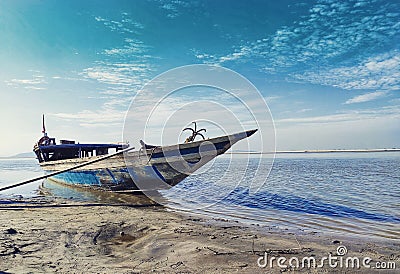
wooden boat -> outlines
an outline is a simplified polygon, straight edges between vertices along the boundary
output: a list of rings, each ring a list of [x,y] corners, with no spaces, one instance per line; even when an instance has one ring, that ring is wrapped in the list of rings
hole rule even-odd
[[[42,168],[47,173],[53,173],[59,171],[70,170],[50,177],[52,180],[62,183],[97,188],[114,191],[139,190],[157,190],[176,185],[199,168],[217,156],[223,154],[237,142],[254,134],[258,130],[251,130],[209,139],[205,139],[201,132],[206,129],[199,130],[190,128],[185,129],[193,132],[185,143],[167,146],[152,146],[140,141],[142,146],[139,150],[123,153],[101,160],[105,155],[109,155],[113,150],[117,152],[127,148],[129,144],[81,144],[66,140],[62,140],[57,145],[55,138],[48,137],[43,124],[43,131],[44,135],[35,145],[33,149]],[[73,167],[97,160],[95,163],[76,169]],[[203,137],[203,140],[195,141],[197,136]]]

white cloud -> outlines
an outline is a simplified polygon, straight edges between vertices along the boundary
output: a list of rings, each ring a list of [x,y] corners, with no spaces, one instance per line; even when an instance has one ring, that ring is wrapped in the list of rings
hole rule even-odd
[[[105,49],[98,54],[101,56],[101,61],[96,61],[94,65],[83,70],[80,74],[85,79],[89,81],[96,81],[102,84],[102,89],[99,93],[104,95],[107,100],[103,105],[100,110],[87,110],[77,113],[56,113],[55,116],[64,119],[72,119],[78,121],[82,127],[103,127],[119,125],[122,126],[125,115],[125,111],[121,111],[121,109],[126,109],[132,98],[149,80],[154,69],[151,61],[155,58],[148,54],[150,47],[146,45],[138,39],[131,37],[138,36],[131,33],[137,34],[146,27],[139,22],[133,21],[128,13],[124,12],[118,19],[109,19],[98,16],[94,17],[95,20],[103,24],[109,29],[125,36],[123,44],[121,46]]]
[[[400,119],[400,106],[394,106],[390,105],[392,106],[387,106],[380,109],[354,110],[329,115],[315,116],[294,118],[276,119],[275,122],[277,125],[290,124],[322,124],[329,123],[346,122],[350,121],[354,122],[357,121],[382,118],[391,119]]]
[[[111,88],[107,90],[99,92],[102,94],[107,95],[113,95],[111,96],[120,95],[128,95],[133,93],[129,93],[129,91],[118,87],[118,88],[113,89]]]
[[[103,107],[101,110],[96,111],[88,110],[84,110],[80,112],[76,113],[52,113],[48,114],[64,120],[74,120],[79,122],[82,126],[86,125],[95,126],[109,126],[117,123],[122,126],[126,111],[120,111],[110,108]]]
[[[106,61],[98,61],[93,67],[85,68],[81,74],[86,79],[92,79],[107,85],[113,85],[107,88],[115,90],[113,92],[107,91],[108,95],[114,94],[120,96],[127,92],[131,93],[139,90],[150,78],[154,69],[151,61],[156,57],[147,54],[150,48],[138,39],[132,37],[132,35],[127,35],[122,46],[105,49],[99,54],[107,56],[101,59]],[[123,34],[126,32],[126,28],[137,29],[142,29],[145,27],[137,22],[132,21],[127,13],[122,13],[122,17],[121,21],[111,20],[100,17],[95,17],[95,21],[102,22],[112,30],[116,30]]]
[[[85,78],[89,79],[93,79],[106,84],[125,86],[130,86],[133,88],[137,88],[142,86],[149,78],[148,74],[151,70],[150,65],[145,63],[141,64],[109,63],[99,63],[99,65],[89,68],[85,69],[82,74]]]
[[[300,110],[299,109],[298,113],[302,113],[311,111],[313,109],[307,108],[305,108]]]
[[[7,80],[5,81],[6,85],[17,88],[22,88],[36,90],[44,90],[47,83],[44,76],[42,75],[34,74],[31,79],[15,79]],[[36,71],[34,71],[34,73],[39,73]]]
[[[239,50],[235,52],[225,56],[220,57],[218,63],[223,63],[229,61],[233,61],[241,59],[241,58],[250,55],[252,50],[250,47],[246,46],[242,46]]]
[[[103,54],[110,56],[132,56],[138,59],[142,59],[146,57],[147,56],[142,56],[148,51],[149,47],[139,40],[134,40],[130,38],[126,38],[125,41],[125,45],[122,47],[108,49],[104,50]]]
[[[45,90],[46,88],[45,87],[31,86],[26,86],[23,88],[27,89],[36,90]]]
[[[196,3],[191,3],[186,1],[174,0],[155,0],[155,2],[158,2],[160,6],[158,7],[166,11],[166,15],[167,17],[172,19],[177,17],[181,15],[182,13],[181,9],[183,8],[187,8]]]
[[[380,91],[376,91],[378,92],[373,92],[364,94],[357,96],[354,97],[346,101],[345,104],[349,104],[365,102],[371,101],[385,96],[387,93],[388,92]]]
[[[400,55],[398,51],[394,51],[367,58],[353,66],[346,66],[330,69],[315,71],[307,71],[303,73],[293,74],[292,77],[315,84],[329,85],[349,90],[356,89],[374,89],[395,90],[400,89]]]
[[[282,98],[282,96],[278,96],[274,95],[275,96],[270,96],[264,97],[265,101],[268,103],[274,102],[275,101],[281,98]]]
[[[396,56],[392,56],[387,59],[379,60],[371,60],[365,64],[365,67],[370,71],[378,71],[385,70],[389,69],[389,70],[398,68],[400,65],[400,56],[396,55],[398,56],[394,55]]]
[[[276,30],[274,34],[262,37],[252,42],[246,42],[235,46],[233,52],[220,56],[194,50],[195,56],[204,63],[223,64],[229,62],[256,62],[264,72],[271,74],[276,73],[282,73],[289,74],[293,81],[299,80],[312,83],[340,87],[346,89],[379,89],[394,90],[400,88],[400,58],[397,51],[388,52],[369,59],[370,54],[379,51],[374,49],[389,44],[395,44],[395,40],[400,31],[399,14],[391,11],[400,8],[398,3],[385,3],[381,5],[377,2],[373,1],[366,3],[358,1],[345,1],[333,3],[330,1],[320,0],[309,10],[308,14],[303,15],[291,25],[282,27]],[[355,66],[348,66],[350,62],[358,64]],[[347,62],[341,64],[342,60]],[[296,8],[296,4],[291,7]]]
[[[124,97],[120,98],[114,98],[109,101],[103,104],[106,109],[113,109],[117,107],[121,106],[125,108],[127,108],[129,104],[130,103],[132,98],[128,97],[127,98]]]
[[[132,20],[129,16],[129,14],[125,12],[121,14],[121,18],[118,18],[118,20],[112,20],[104,18],[100,16],[95,16],[94,19],[98,22],[102,23],[103,25],[112,31],[118,32],[121,33],[131,33],[138,34],[140,30],[144,29],[144,25],[138,22]]]
[[[28,84],[32,85],[44,83],[44,81],[40,78],[36,78],[34,79],[12,79],[10,82],[13,84]]]

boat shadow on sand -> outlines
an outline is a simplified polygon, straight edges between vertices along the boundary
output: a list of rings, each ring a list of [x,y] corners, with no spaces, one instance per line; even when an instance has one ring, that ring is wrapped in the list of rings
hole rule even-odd
[[[22,209],[39,208],[63,208],[86,207],[124,207],[139,208],[143,208],[162,207],[162,205],[156,204],[130,204],[96,203],[83,203],[75,204],[77,203],[71,204],[52,204],[41,202],[25,202],[25,204],[20,205],[21,201],[12,201],[9,203],[3,203],[7,206],[0,206],[0,210],[9,210],[13,209],[17,210],[19,209],[24,210]]]
[[[163,206],[151,200],[141,192],[131,193],[116,193],[108,192],[87,187],[67,185],[58,183],[50,180],[45,180],[39,188],[37,197],[24,199],[23,197],[3,199],[0,200],[0,210],[34,208],[58,208],[81,207],[121,207],[142,208],[161,207]]]

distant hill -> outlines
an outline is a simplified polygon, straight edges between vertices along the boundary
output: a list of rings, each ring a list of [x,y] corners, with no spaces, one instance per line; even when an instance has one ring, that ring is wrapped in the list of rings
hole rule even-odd
[[[24,153],[20,153],[12,156],[6,157],[0,157],[0,158],[4,158],[2,159],[7,158],[36,158],[36,154],[35,156],[34,152],[26,152]]]

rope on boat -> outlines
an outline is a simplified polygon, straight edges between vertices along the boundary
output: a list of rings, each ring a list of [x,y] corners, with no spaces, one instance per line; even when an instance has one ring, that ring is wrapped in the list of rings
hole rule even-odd
[[[154,152],[156,148],[157,148],[159,147],[156,147],[152,148],[151,154],[147,163],[148,164],[151,160]]]

